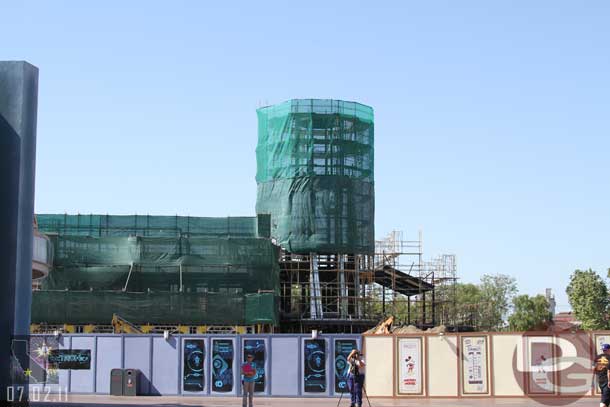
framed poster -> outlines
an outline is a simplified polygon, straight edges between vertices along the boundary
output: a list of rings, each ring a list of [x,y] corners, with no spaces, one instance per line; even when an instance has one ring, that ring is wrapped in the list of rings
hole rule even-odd
[[[610,335],[606,334],[594,334],[594,345],[593,343],[594,348],[592,352],[594,359],[598,355],[602,353],[601,347],[603,344],[610,343]],[[601,394],[599,387],[597,375],[595,373],[594,378],[594,391],[597,396]]]
[[[397,344],[398,348],[398,359],[397,363],[398,369],[398,395],[423,395],[423,389],[422,343],[423,342],[421,337],[398,338]]]
[[[325,393],[327,392],[326,339],[305,339],[303,349],[303,391],[306,393]]]
[[[89,370],[91,363],[91,349],[52,349],[48,351],[48,364],[58,369]]]
[[[354,339],[335,339],[334,344],[334,358],[335,376],[334,389],[335,393],[342,393],[348,391],[347,384],[347,379],[349,368],[347,358],[352,350],[357,348],[357,341]]]
[[[212,380],[212,391],[220,393],[229,393],[233,391],[234,387],[234,342],[230,339],[212,339],[212,370],[211,374]]]
[[[253,365],[254,363],[257,373],[257,378],[255,382],[255,392],[265,392],[266,388],[266,344],[264,339],[243,339],[243,347],[242,364],[246,359],[246,355],[250,353],[254,355]]]
[[[461,372],[462,378],[462,394],[489,394],[489,377],[488,344],[488,338],[485,336],[462,336],[461,339],[462,360],[461,358],[462,368]]]
[[[204,372],[205,350],[205,343],[203,339],[184,339],[183,358],[183,391],[192,392],[204,392]]]
[[[549,336],[531,336],[525,337],[527,344],[526,348],[527,372],[528,394],[555,394],[555,389],[554,370],[551,365],[552,361],[555,357],[554,352],[554,346],[553,337]]]

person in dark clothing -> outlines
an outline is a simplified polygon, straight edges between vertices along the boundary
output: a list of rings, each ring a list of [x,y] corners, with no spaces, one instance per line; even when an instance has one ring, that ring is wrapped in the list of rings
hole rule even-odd
[[[359,351],[354,348],[347,358],[349,365],[348,380],[347,382],[351,397],[351,402],[350,407],[362,407],[362,397],[365,375],[365,363]]]
[[[602,344],[602,353],[597,356],[595,360],[594,371],[597,375],[598,383],[601,393],[600,407],[608,407],[610,404],[610,373],[609,369],[610,361],[610,344]]]

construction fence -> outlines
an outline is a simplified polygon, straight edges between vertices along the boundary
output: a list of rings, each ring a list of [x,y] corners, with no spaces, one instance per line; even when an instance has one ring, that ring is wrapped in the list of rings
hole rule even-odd
[[[355,335],[175,335],[31,335],[29,342],[30,368],[32,373],[29,385],[42,387],[41,395],[47,392],[108,394],[110,390],[110,371],[117,368],[140,369],[140,395],[236,396],[241,393],[239,366],[248,354],[253,354],[257,375],[255,390],[260,395],[283,397],[307,396],[320,397],[340,397],[346,390],[346,357],[353,348],[362,348],[366,364],[365,383],[367,395],[372,399],[380,397],[391,398],[528,398],[549,405],[557,405],[555,399],[564,398],[574,399],[598,396],[599,392],[591,366],[603,343],[610,343],[610,331],[593,332],[537,333],[510,332],[496,333],[475,332],[459,334]],[[61,367],[46,355],[53,354],[79,355],[78,363]]]
[[[366,389],[370,397],[411,398],[513,397],[520,398],[541,399],[576,398],[597,396],[599,392],[592,369],[594,357],[601,352],[601,344],[610,342],[610,331],[590,332],[506,332],[488,333],[484,332],[393,335],[364,335],[363,340],[367,363]]]

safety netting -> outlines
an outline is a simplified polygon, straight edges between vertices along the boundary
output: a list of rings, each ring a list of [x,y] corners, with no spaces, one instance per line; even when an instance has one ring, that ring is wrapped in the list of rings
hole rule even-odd
[[[279,290],[278,248],[267,238],[259,236],[258,228],[268,235],[269,217],[214,218],[91,215],[37,215],[39,230],[51,237],[55,252],[53,269],[42,285],[42,291],[36,291],[33,296],[32,319],[33,323],[110,323],[113,312],[133,323],[180,324],[221,324],[264,323],[277,324],[277,311],[273,299]],[[261,297],[258,302],[246,299]]]
[[[299,99],[257,110],[258,118],[257,173],[257,193],[256,214],[270,214],[271,235],[287,250],[294,253],[374,253],[374,124],[372,108],[358,103],[335,100]]]

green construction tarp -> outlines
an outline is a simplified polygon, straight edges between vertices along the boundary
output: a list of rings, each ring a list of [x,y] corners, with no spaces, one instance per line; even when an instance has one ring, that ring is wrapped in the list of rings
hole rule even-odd
[[[156,217],[151,216],[72,215],[37,215],[39,230],[49,235],[54,248],[54,262],[52,271],[42,284],[42,291],[34,292],[32,323],[109,323],[114,312],[136,324],[144,317],[147,323],[171,323],[175,324],[204,323],[245,324],[247,310],[254,321],[258,319],[277,323],[276,310],[261,308],[260,319],[254,310],[248,311],[245,296],[264,291],[273,297],[279,293],[279,249],[266,237],[258,237],[269,233],[269,217],[233,218]],[[129,319],[125,314],[143,313],[138,319]]]
[[[32,323],[64,324],[92,324],[109,325],[115,313],[134,324],[209,325],[213,324],[224,325],[239,325],[270,324],[277,325],[278,321],[274,294],[252,294],[244,295],[221,293],[143,293],[108,291],[34,291],[32,299]]]
[[[301,99],[288,101],[278,105],[258,109],[257,176],[257,214],[270,214],[271,235],[283,247],[292,253],[359,253],[366,254],[374,252],[374,125],[372,108],[358,103],[333,100]]]

